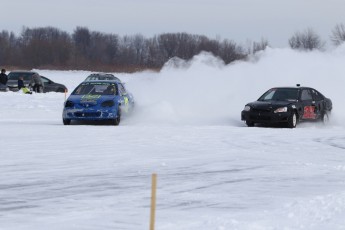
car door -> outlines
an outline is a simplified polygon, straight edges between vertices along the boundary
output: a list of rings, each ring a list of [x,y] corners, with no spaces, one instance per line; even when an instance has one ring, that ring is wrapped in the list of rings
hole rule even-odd
[[[312,93],[310,89],[302,89],[301,94],[302,111],[303,111],[302,119],[304,119],[313,120],[317,118],[317,114],[315,112],[316,107],[315,106],[315,102],[313,99]]]
[[[122,83],[118,83],[118,87],[120,99],[121,107],[124,110],[122,111],[128,112],[129,106],[129,99],[128,94],[125,88]]]
[[[311,89],[311,91],[313,98],[313,102],[315,106],[315,113],[317,117],[316,117],[317,119],[321,117],[325,109],[324,106],[324,96],[316,90],[315,89]]]
[[[44,88],[44,92],[51,92],[56,90],[56,88],[55,90],[56,86],[52,81],[45,77],[41,76],[41,79],[43,83]]]

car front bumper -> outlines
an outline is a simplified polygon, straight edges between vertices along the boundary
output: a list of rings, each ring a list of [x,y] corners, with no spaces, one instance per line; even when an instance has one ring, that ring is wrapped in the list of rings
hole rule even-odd
[[[63,114],[63,119],[78,120],[108,120],[117,118],[117,111],[112,109],[100,109],[96,110],[92,109],[86,109],[82,110],[78,109],[64,109]]]
[[[244,111],[244,109],[241,113],[241,120],[252,123],[284,123],[288,122],[288,118],[290,117],[290,112],[275,113],[270,111]]]
[[[18,86],[16,85],[9,84],[8,87],[9,91],[15,92],[19,91]]]

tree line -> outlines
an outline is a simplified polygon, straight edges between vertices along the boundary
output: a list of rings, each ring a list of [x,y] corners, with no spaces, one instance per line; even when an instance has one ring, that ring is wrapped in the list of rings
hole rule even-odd
[[[266,38],[258,42],[252,42],[249,47],[244,47],[230,40],[211,39],[202,35],[196,35],[185,33],[166,33],[147,38],[140,34],[129,36],[121,36],[114,34],[108,34],[94,31],[90,31],[87,27],[77,27],[72,34],[66,32],[54,27],[28,28],[24,27],[20,35],[16,36],[13,32],[4,31],[0,32],[0,66],[29,69],[37,68],[56,69],[66,69],[100,71],[113,71],[130,72],[147,69],[159,70],[170,58],[177,57],[188,60],[203,51],[209,52],[223,60],[225,64],[238,60],[243,60],[250,54],[263,50],[270,45]],[[320,36],[309,28],[302,32],[296,32],[288,41],[291,48],[295,49],[304,50],[323,49],[325,42],[321,40]],[[341,45],[345,40],[345,26],[339,23],[332,32],[331,40],[334,45]]]
[[[143,35],[139,34],[131,36],[121,36],[114,34],[108,34],[92,31],[85,27],[77,27],[72,34],[60,30],[52,27],[46,27],[42,28],[24,28],[18,37],[12,32],[2,31],[0,34],[0,65],[29,68],[82,69],[80,70],[107,71],[115,70],[122,71],[133,71],[145,69],[160,69],[170,58],[175,57],[188,60],[202,51],[208,51],[221,58],[227,63],[244,58],[244,53],[241,47],[234,42],[227,40],[221,41],[207,38],[206,36],[183,33],[166,33],[149,38],[145,38]]]

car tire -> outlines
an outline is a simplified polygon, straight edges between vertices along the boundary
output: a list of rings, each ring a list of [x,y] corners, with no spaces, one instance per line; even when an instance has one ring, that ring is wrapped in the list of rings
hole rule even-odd
[[[248,127],[254,127],[255,123],[253,122],[247,121],[245,122]]]
[[[326,111],[322,114],[321,119],[322,123],[326,125],[327,124],[329,123],[329,115]]]
[[[288,118],[288,122],[287,124],[288,128],[296,128],[297,124],[297,122],[298,118],[296,113],[294,110]]]
[[[71,124],[71,120],[69,119],[63,119],[63,124],[66,125],[70,125]]]
[[[121,111],[120,106],[118,109],[117,116],[114,120],[113,118],[113,125],[118,126],[120,124],[121,118]]]

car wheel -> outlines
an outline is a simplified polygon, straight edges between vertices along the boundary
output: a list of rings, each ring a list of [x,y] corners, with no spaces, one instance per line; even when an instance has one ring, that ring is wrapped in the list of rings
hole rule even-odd
[[[252,127],[256,124],[253,122],[247,121],[245,122],[248,127]]]
[[[293,113],[289,116],[287,125],[289,129],[290,128],[295,128],[297,125],[297,116],[296,112],[291,112]]]
[[[324,124],[328,124],[329,122],[329,114],[326,112],[325,111],[322,115],[321,120],[323,123]]]
[[[120,106],[118,109],[117,116],[113,121],[113,125],[118,126],[120,123],[121,117],[121,113]]]
[[[71,121],[70,119],[63,119],[63,124],[66,125],[70,125]]]

